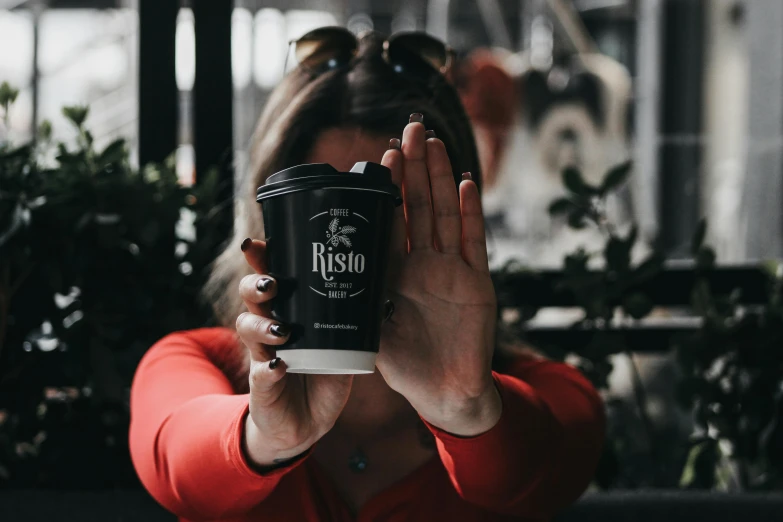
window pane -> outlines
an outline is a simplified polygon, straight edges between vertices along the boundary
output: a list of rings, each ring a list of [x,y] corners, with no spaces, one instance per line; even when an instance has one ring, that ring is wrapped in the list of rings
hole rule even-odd
[[[33,113],[31,84],[33,69],[34,37],[33,19],[30,13],[25,11],[10,11],[0,10],[0,83],[7,82],[13,87],[20,90],[19,96],[11,108],[7,119],[9,128],[6,129],[2,117],[0,117],[0,140],[9,139],[14,142],[24,141],[31,137],[33,126]]]
[[[61,108],[66,105],[85,104],[90,105],[90,114],[87,124],[93,133],[98,146],[120,136],[125,137],[134,155],[136,150],[138,109],[137,102],[137,44],[138,18],[135,10],[127,9],[96,10],[90,9],[54,9],[44,11],[40,20],[40,51],[39,55],[40,89],[38,119],[52,121],[55,138],[69,138],[73,132],[61,114]]]

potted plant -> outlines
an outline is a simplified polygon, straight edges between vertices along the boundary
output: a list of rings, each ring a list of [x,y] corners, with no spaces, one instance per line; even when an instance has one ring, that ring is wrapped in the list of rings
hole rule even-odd
[[[673,403],[667,417],[686,416],[693,420],[691,437],[658,428],[648,415],[649,396],[633,356],[634,348],[617,324],[634,324],[650,315],[655,309],[653,301],[643,290],[666,270],[664,253],[654,249],[641,261],[633,264],[631,253],[638,240],[635,224],[613,224],[605,211],[607,197],[623,185],[632,167],[627,162],[609,170],[600,186],[589,186],[576,168],[564,169],[563,182],[569,196],[554,200],[548,209],[553,216],[563,216],[571,228],[596,227],[605,237],[603,248],[593,253],[580,248],[565,257],[554,291],[568,293],[576,306],[582,309],[582,318],[569,328],[591,332],[590,342],[576,353],[567,346],[535,346],[552,358],[571,361],[585,373],[599,390],[606,390],[616,355],[624,355],[629,366],[632,388],[631,404],[611,397],[606,400],[609,423],[605,453],[595,481],[603,489],[650,487],[736,491],[779,490],[783,488],[783,299],[783,261],[767,261],[757,267],[768,275],[767,301],[757,306],[743,305],[740,287],[724,295],[712,290],[708,276],[717,272],[715,251],[704,243],[707,224],[702,220],[692,240],[694,286],[691,290],[691,313],[700,325],[690,333],[669,338],[669,344],[661,346],[661,352],[672,352],[676,380],[671,383],[681,410]],[[537,312],[523,305],[512,321],[502,324],[508,338],[526,338],[528,322]],[[502,301],[505,283],[515,277],[537,278],[535,271],[521,271],[513,263],[494,276]]]
[[[86,124],[89,112],[86,107],[65,107],[62,112],[76,130],[76,143],[53,142],[49,123],[43,122],[33,144],[0,143],[0,486],[91,488],[118,487],[138,484],[128,455],[128,388],[140,356],[158,339],[171,331],[210,324],[212,311],[199,295],[211,261],[223,239],[218,224],[230,207],[215,200],[217,172],[204,176],[196,188],[179,185],[172,160],[133,168],[124,139],[118,139],[98,149]],[[6,114],[17,93],[6,84],[0,87],[0,104]]]

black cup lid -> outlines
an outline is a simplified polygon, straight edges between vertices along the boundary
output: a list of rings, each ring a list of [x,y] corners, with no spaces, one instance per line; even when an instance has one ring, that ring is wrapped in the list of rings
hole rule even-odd
[[[258,188],[256,201],[293,192],[326,188],[341,188],[361,190],[385,194],[394,198],[397,204],[401,203],[400,193],[398,187],[392,183],[390,170],[385,166],[370,162],[360,162],[355,164],[349,172],[340,172],[330,165],[325,163],[298,165],[281,171],[269,176],[264,185]]]

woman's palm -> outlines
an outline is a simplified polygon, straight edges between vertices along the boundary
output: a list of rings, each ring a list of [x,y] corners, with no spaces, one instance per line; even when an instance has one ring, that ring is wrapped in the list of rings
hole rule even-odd
[[[401,150],[389,150],[382,162],[392,170],[392,176],[402,187],[404,206],[397,210],[393,227],[388,293],[395,308],[392,318],[384,324],[377,366],[389,386],[405,396],[415,407],[443,397],[472,397],[485,390],[491,378],[490,368],[494,338],[496,300],[488,268],[483,219],[477,186],[467,177],[457,189],[444,145],[436,138],[425,139],[423,124],[411,123],[404,130]]]
[[[454,369],[459,376],[459,369],[449,362],[457,358],[461,365],[485,366],[492,353],[478,349],[477,340],[484,341],[492,336],[492,330],[487,331],[487,324],[492,322],[496,309],[494,289],[488,274],[475,271],[460,257],[432,251],[412,251],[401,264],[398,277],[390,283],[389,295],[395,306],[393,317],[383,326],[379,367],[389,368],[383,375],[393,389],[397,380],[400,386],[415,381],[415,388],[425,395],[435,386],[442,386],[443,382],[457,383],[453,376],[447,375]],[[386,356],[395,358],[395,364],[384,366]],[[447,354],[436,347],[448,347]]]

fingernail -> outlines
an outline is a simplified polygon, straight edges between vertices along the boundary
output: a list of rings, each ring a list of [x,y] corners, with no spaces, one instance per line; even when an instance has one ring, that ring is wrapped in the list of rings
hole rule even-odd
[[[472,180],[472,174],[469,172],[466,172],[462,173],[462,180]]]
[[[243,252],[247,251],[252,243],[252,239],[248,237],[243,240],[240,247]]]
[[[392,316],[395,310],[395,306],[393,302],[389,300],[388,299],[385,303],[385,316],[384,321],[388,321]]]
[[[437,138],[435,131],[433,130],[427,130],[425,133],[425,139]]]
[[[260,292],[264,292],[268,290],[272,284],[273,280],[270,278],[263,278],[259,279],[256,286],[258,291]]]
[[[422,113],[412,113],[409,119],[409,123],[415,123],[413,122],[423,123],[423,121],[424,117]]]
[[[281,360],[279,357],[276,357],[269,362],[269,368],[274,370],[279,364]]]
[[[287,336],[290,332],[289,326],[279,323],[274,323],[270,328],[270,332],[274,335],[278,337],[283,337]]]
[[[389,141],[389,150],[393,149],[400,150],[401,148],[401,140],[397,138],[394,138]]]

